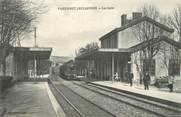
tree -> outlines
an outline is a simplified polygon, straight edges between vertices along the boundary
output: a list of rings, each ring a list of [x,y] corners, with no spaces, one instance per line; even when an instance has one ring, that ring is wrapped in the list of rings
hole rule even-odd
[[[178,39],[179,37],[179,42],[181,42],[181,6],[179,3],[175,9],[174,8],[173,14],[174,15],[170,16],[170,22],[171,26],[175,29]]]
[[[34,27],[37,18],[39,14],[43,13],[43,8],[45,8],[42,3],[38,5],[29,0],[0,0],[0,35],[1,33],[0,40],[0,45],[1,49],[0,54],[1,62],[0,60],[1,65],[2,63],[3,71],[4,76],[6,72],[6,56],[8,55],[10,47],[12,47],[15,42],[15,40],[19,38],[21,36],[31,32],[32,31],[32,27]]]
[[[175,75],[175,70],[176,72],[175,66],[177,65],[177,61],[180,60],[180,54],[179,49],[173,46],[168,46],[165,44],[163,44],[160,49],[160,51],[163,55],[164,56],[163,58],[163,62],[165,66],[168,70],[168,75],[172,74]],[[160,21],[164,24],[168,26],[173,28],[174,29],[176,34],[175,33],[174,38],[178,38],[180,43],[181,43],[181,5],[178,4],[176,8],[173,11],[172,15],[164,16],[161,17]]]
[[[153,24],[148,23],[150,22],[144,22],[139,24],[134,28],[137,30],[134,30],[135,34],[135,35],[140,42],[148,41],[149,40],[155,38],[160,35],[160,31],[159,28],[158,28]],[[160,14],[156,7],[153,5],[149,5],[145,4],[141,9],[142,15],[145,16],[149,17],[155,20],[158,20],[160,16]],[[154,57],[158,51],[159,45],[160,44],[153,46],[150,44],[150,46],[149,46],[143,50],[143,52],[145,59],[151,58],[150,59]]]
[[[84,54],[88,52],[90,52],[99,48],[98,43],[97,42],[93,42],[88,44],[84,47],[82,47],[78,50],[79,51],[75,53],[77,57],[78,56]]]
[[[140,43],[141,42],[147,41],[149,40],[157,37],[162,33],[159,28],[155,26],[155,25],[145,21],[139,24],[134,26],[133,33]],[[140,76],[142,76],[143,69],[143,65],[142,64],[144,59],[151,60],[158,52],[160,47],[160,43],[155,44],[153,45],[150,41],[150,44],[145,48],[144,48],[139,52],[135,53],[134,58],[135,56],[135,60],[134,61],[137,67],[137,71],[138,69],[140,72]],[[144,6],[140,8],[140,12],[141,11],[143,16],[146,16],[152,18],[154,20],[159,20],[160,16],[160,14],[157,8],[153,5],[145,4]],[[139,64],[137,60],[137,59],[139,58]],[[147,66],[145,66],[149,68],[151,67]],[[148,71],[150,71],[149,69]]]
[[[155,20],[158,20],[160,17],[160,13],[156,6],[151,4],[145,4],[140,8],[140,12],[141,11],[143,16],[147,16]]]
[[[36,74],[40,75],[49,74],[49,72],[52,62],[49,60],[39,60],[37,63],[37,67],[38,73]]]

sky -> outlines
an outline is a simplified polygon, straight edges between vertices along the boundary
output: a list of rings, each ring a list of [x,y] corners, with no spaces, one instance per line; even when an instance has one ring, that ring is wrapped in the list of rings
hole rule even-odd
[[[84,46],[88,43],[95,42],[99,42],[99,38],[108,32],[116,28],[121,26],[121,14],[128,14],[128,17],[130,17],[132,13],[138,11],[140,7],[144,4],[151,4],[155,5],[162,14],[171,14],[173,10],[181,1],[179,0],[121,0],[42,0],[47,6],[47,12],[39,16],[38,21],[36,25],[37,29],[37,43],[39,47],[52,47],[53,50],[51,55],[54,56],[71,56],[71,57],[75,56],[75,51]],[[33,34],[29,34],[31,36],[21,42],[21,46],[33,46],[34,41]],[[71,8],[74,7],[74,9],[70,10],[65,10],[65,8]],[[82,9],[76,10],[79,8],[89,8],[88,10]],[[93,8],[95,9],[90,9],[90,7]]]

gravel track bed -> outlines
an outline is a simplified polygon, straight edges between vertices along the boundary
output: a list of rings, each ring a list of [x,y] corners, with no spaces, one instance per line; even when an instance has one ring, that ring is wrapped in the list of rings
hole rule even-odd
[[[125,101],[138,106],[142,108],[144,108],[155,112],[160,113],[166,116],[176,116],[181,115],[181,112],[170,110],[171,109],[161,107],[156,105],[143,102],[141,102],[141,101],[126,97],[127,96],[117,94],[103,90],[99,89],[100,88],[92,87],[93,86],[83,84],[79,82],[75,82],[82,85],[93,90],[107,95],[115,98],[121,100]],[[141,99],[144,100],[146,99]]]
[[[116,116],[121,117],[159,117],[159,116],[152,113],[148,112],[142,110],[129,105],[116,100],[114,100],[110,98],[109,98],[97,93],[95,93],[87,89],[83,88],[79,86],[77,86],[70,82],[64,81],[60,81],[62,82],[68,87],[73,90],[79,94],[83,96],[87,99],[99,105],[110,112],[115,114]]]
[[[81,117],[78,112],[76,112],[72,106],[63,98],[63,95],[62,97],[50,83],[49,86],[56,99],[62,108],[65,113],[67,117]]]
[[[80,112],[86,117],[115,117],[113,116],[107,112],[106,112],[95,105],[86,100],[80,96],[78,95],[70,89],[66,87],[60,83],[61,84],[55,84],[58,89],[68,98],[75,107],[77,107],[77,110],[78,108]]]

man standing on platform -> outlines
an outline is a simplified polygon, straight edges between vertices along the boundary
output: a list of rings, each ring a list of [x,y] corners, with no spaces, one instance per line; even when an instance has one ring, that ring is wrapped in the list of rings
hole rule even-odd
[[[143,78],[144,85],[144,89],[147,90],[149,90],[150,77],[149,73],[147,71]]]
[[[125,78],[126,82],[129,82],[129,77],[130,73],[127,71],[125,72],[125,76],[126,80]]]
[[[133,77],[134,77],[133,73],[130,73],[129,78],[129,82],[131,87],[133,84]]]
[[[173,92],[173,88],[174,80],[174,74],[171,74],[171,75],[168,80],[168,87],[170,88],[170,92]]]

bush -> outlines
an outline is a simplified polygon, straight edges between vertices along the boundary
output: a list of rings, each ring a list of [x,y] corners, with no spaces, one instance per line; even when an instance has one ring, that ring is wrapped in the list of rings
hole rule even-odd
[[[10,87],[12,83],[11,80],[12,82],[13,77],[9,76],[0,76],[0,94],[2,92],[6,89]]]

